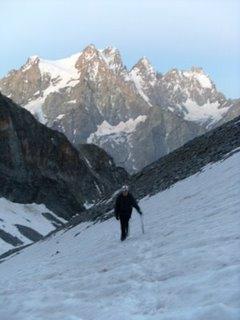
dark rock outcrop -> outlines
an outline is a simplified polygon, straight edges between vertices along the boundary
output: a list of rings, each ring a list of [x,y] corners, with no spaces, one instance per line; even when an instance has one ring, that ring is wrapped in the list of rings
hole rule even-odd
[[[97,146],[93,144],[81,144],[76,147],[79,152],[80,158],[87,163],[88,167],[91,172],[96,178],[101,180],[105,184],[109,184],[113,185],[117,187],[123,183],[127,183],[129,179],[129,176],[125,170],[121,167],[116,167],[112,157],[108,155],[106,151]]]
[[[95,174],[94,169],[90,169],[86,161],[70,143],[62,133],[52,130],[41,124],[27,111],[14,103],[9,99],[0,94],[0,179],[1,183],[0,192],[0,196],[15,202],[24,203],[43,203],[51,210],[64,218],[68,219],[75,214],[84,210],[84,203],[98,201],[104,194],[109,194],[114,190],[122,183],[120,175],[118,180],[111,180],[111,174],[106,182],[101,176],[102,172]],[[114,171],[114,164],[112,168]]]
[[[52,223],[52,225],[53,225],[57,228],[64,225],[64,223],[59,219],[50,213],[48,212],[43,212],[42,215],[44,217]]]
[[[21,234],[25,237],[29,239],[34,242],[39,241],[43,237],[40,233],[33,229],[29,227],[17,224],[15,225]]]
[[[0,239],[1,239],[9,244],[13,246],[18,246],[23,244],[23,243],[18,237],[14,236],[7,232],[2,229],[0,229]]]

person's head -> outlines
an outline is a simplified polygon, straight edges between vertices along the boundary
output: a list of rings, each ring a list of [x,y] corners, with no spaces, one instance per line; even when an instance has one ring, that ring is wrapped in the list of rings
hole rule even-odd
[[[127,185],[123,185],[122,190],[122,194],[125,196],[127,196],[129,191],[129,187]]]

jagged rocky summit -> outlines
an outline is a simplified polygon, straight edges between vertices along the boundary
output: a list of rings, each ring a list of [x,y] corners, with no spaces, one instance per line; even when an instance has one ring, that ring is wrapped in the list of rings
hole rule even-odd
[[[10,71],[5,77],[0,80],[0,91],[34,114],[36,118],[49,127],[64,133],[76,147],[81,143],[91,143],[101,147],[112,156],[117,165],[125,167],[130,173],[138,171],[145,166],[177,148],[197,136],[239,115],[240,111],[239,100],[229,100],[222,93],[218,92],[214,84],[201,68],[194,67],[186,71],[174,69],[164,74],[157,73],[146,57],[141,59],[130,71],[125,67],[118,50],[111,47],[101,50],[90,44],[82,51],[67,58],[53,61],[41,59],[37,56],[33,56],[18,70]]]

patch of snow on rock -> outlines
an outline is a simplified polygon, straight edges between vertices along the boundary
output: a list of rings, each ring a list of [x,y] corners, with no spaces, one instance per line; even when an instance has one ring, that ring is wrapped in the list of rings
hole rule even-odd
[[[44,104],[45,97],[40,97],[36,99],[31,101],[24,105],[24,108],[33,114],[41,123],[46,124],[47,120],[46,117],[43,112],[42,108],[43,102]]]
[[[189,121],[195,121],[200,123],[204,123],[209,121],[210,119],[211,124],[212,124],[220,120],[224,113],[228,112],[228,107],[224,108],[219,108],[219,103],[218,101],[214,102],[209,102],[203,105],[199,105],[194,101],[188,98],[184,104],[184,106],[188,112],[185,114],[184,118]]]
[[[48,88],[48,94],[51,92],[57,91],[61,88],[68,86],[72,86],[72,80],[78,80],[79,76],[79,72],[75,65],[81,53],[77,53],[67,58],[56,60],[46,60],[40,59],[39,64],[39,68],[42,74],[42,75],[47,74],[50,76],[51,80],[55,79],[57,80],[55,84],[52,84],[52,88]]]
[[[66,114],[61,114],[57,116],[56,119],[61,120],[65,115]]]
[[[199,68],[194,68],[190,71],[184,71],[183,74],[186,77],[192,79],[190,78],[195,78],[203,88],[207,88],[211,89],[212,88],[212,84],[209,78],[206,74],[204,74],[203,70]]]
[[[126,121],[127,122],[122,121],[114,127],[105,120],[98,126],[97,131],[91,134],[87,140],[88,144],[92,142],[94,137],[96,137],[114,134],[127,133],[132,133],[136,128],[138,124],[145,121],[147,117],[146,115],[141,115],[134,119],[130,118],[130,119]]]
[[[148,96],[144,93],[144,84],[145,84],[138,69],[137,68],[133,68],[130,73],[131,80],[133,81],[135,85],[138,92],[143,99],[151,106],[150,100]]]

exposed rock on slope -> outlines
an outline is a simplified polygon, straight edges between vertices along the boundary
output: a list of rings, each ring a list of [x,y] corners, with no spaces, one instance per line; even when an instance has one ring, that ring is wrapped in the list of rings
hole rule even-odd
[[[154,194],[169,187],[174,183],[198,172],[205,166],[210,163],[218,161],[228,156],[240,148],[240,117],[235,119],[194,139],[178,149],[146,167],[139,173],[131,177],[131,184],[133,189],[137,196],[141,198],[144,196]]]
[[[102,149],[95,145],[91,144],[80,144],[77,148],[79,152],[80,158],[87,163],[88,167],[92,174],[104,184],[109,184],[115,186],[119,186],[123,183],[127,183],[129,179],[129,176],[125,170],[121,167],[116,167],[116,166],[112,158]]]

